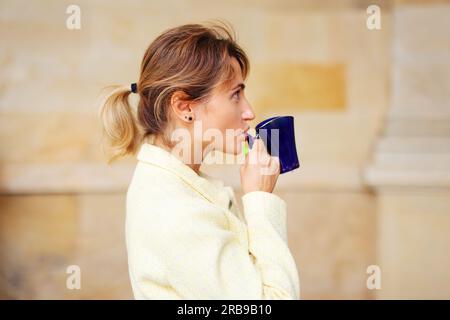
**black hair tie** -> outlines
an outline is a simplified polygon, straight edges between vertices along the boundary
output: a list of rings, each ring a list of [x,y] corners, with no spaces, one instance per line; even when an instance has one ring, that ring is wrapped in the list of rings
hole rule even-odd
[[[131,86],[131,92],[136,93],[137,93],[137,84],[136,83],[132,83]]]

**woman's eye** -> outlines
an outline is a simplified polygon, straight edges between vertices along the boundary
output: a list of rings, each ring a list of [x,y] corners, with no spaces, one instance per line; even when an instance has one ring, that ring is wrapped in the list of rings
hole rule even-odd
[[[238,98],[239,98],[239,96],[240,90],[236,91],[233,95],[233,97]]]

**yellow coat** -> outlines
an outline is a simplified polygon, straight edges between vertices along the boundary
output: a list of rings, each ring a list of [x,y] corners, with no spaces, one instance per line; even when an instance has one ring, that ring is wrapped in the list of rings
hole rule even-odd
[[[135,299],[300,299],[300,286],[296,265],[288,247],[286,227],[286,202],[275,194],[259,191],[247,193],[242,197],[243,213],[239,210],[233,190],[222,182],[201,172],[198,176],[191,168],[169,152],[152,144],[143,143],[137,155],[138,162],[127,191],[126,206],[126,239],[130,279]]]

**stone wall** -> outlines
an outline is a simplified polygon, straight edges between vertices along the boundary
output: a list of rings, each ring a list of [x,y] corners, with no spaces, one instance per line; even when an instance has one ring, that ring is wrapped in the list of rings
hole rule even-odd
[[[371,299],[379,296],[366,288],[367,266],[379,263],[379,242],[395,239],[396,233],[381,237],[378,229],[380,200],[378,191],[368,181],[364,170],[372,159],[393,97],[402,92],[390,95],[392,76],[392,45],[400,36],[393,33],[393,17],[398,8],[417,6],[407,2],[375,1],[382,9],[382,30],[368,30],[366,25],[368,1],[301,1],[281,0],[212,2],[203,0],[161,2],[139,1],[78,1],[81,11],[81,30],[68,30],[65,24],[67,3],[57,1],[14,1],[0,3],[0,32],[3,45],[0,51],[0,137],[1,141],[0,218],[0,298],[132,299],[128,276],[124,238],[125,194],[136,160],[130,156],[108,167],[100,146],[101,134],[96,105],[101,88],[112,83],[128,84],[137,80],[141,57],[149,44],[162,30],[184,23],[223,17],[233,24],[239,40],[251,59],[251,72],[247,84],[247,96],[257,114],[254,124],[272,115],[286,114],[295,115],[296,138],[301,165],[301,169],[281,176],[275,191],[288,202],[289,242],[300,272],[303,298],[348,299]],[[238,167],[220,167],[212,165],[204,169],[234,187],[240,196]],[[66,267],[73,264],[80,265],[82,273],[82,290],[66,289]],[[449,220],[437,214],[435,220],[417,236],[425,239],[435,232],[434,226]],[[394,282],[395,273],[389,273],[383,284],[390,280],[397,289],[389,296],[402,296],[406,289]],[[418,232],[420,226],[412,222],[407,226],[411,233]],[[449,285],[442,284],[440,296],[448,296]],[[435,94],[431,87],[422,93],[431,100]],[[428,35],[423,35],[421,49],[430,41]],[[450,238],[443,231],[439,235],[445,242]],[[445,277],[449,274],[446,270],[434,269]],[[391,260],[396,266],[403,261]],[[390,219],[380,223],[391,225]]]
[[[393,18],[393,30],[391,100],[389,111],[387,115],[385,129],[375,145],[373,158],[366,172],[367,183],[376,189],[378,206],[377,257],[384,277],[382,289],[377,292],[377,297],[385,299],[397,298],[408,299],[433,298],[438,299],[450,299],[450,238],[449,234],[450,226],[450,25],[450,4],[441,2],[428,2],[424,5],[417,1],[412,4],[397,6]]]

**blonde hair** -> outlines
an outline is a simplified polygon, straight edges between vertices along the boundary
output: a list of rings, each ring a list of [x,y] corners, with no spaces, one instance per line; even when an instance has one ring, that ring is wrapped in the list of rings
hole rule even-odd
[[[137,91],[139,98],[136,114],[132,110],[129,101],[129,96],[132,91],[130,86],[116,85],[107,87],[112,90],[101,104],[99,112],[103,127],[103,132],[107,139],[108,163],[128,154],[135,154],[146,137],[151,134],[159,135],[166,144],[171,145],[167,130],[170,122],[170,115],[169,108],[172,94],[181,90],[189,101],[207,101],[214,88],[232,79],[235,74],[231,64],[231,58],[236,58],[241,68],[243,79],[247,77],[249,70],[249,60],[242,48],[236,43],[235,34],[232,27],[220,22],[209,25],[195,24],[187,24],[166,30],[153,41],[147,49],[142,60],[139,80],[137,84]]]

